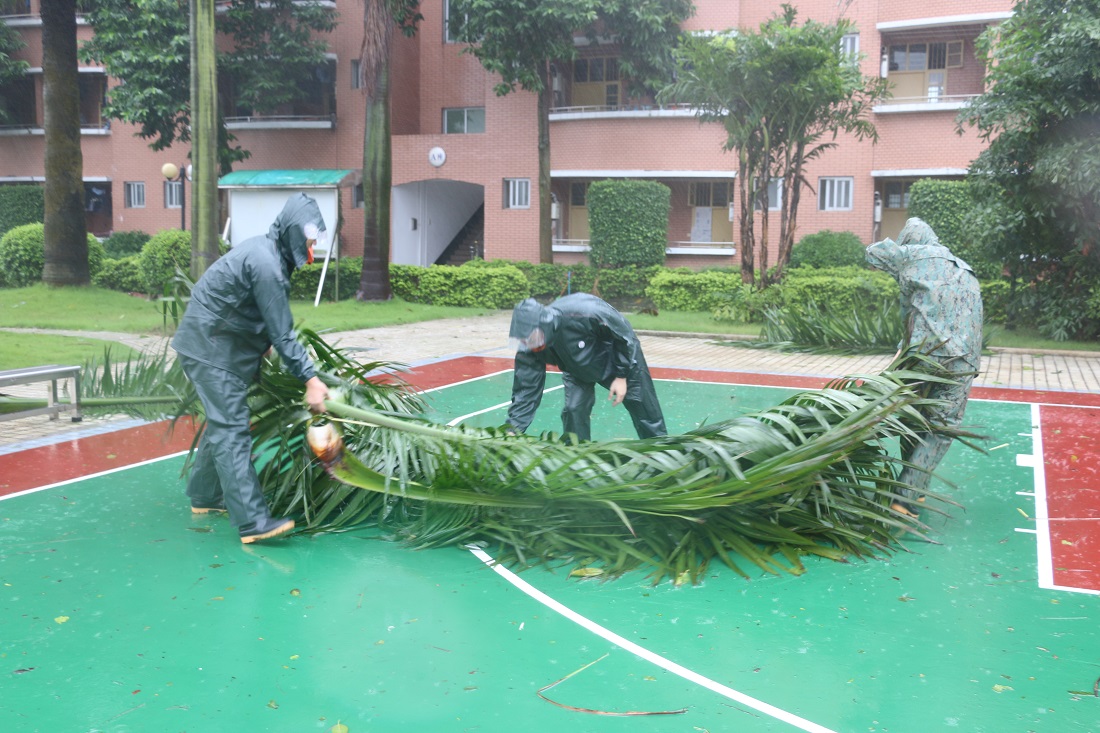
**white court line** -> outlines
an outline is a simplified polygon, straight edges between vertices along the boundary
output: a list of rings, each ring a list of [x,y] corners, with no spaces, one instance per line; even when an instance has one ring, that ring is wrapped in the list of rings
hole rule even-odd
[[[43,486],[32,488],[6,495],[0,496],[0,501],[33,493],[76,483],[89,479],[108,475],[137,467],[151,464],[184,455],[190,451],[181,451],[175,453],[122,466],[95,473],[85,475]]]
[[[1100,591],[1088,589],[1062,586],[1055,584],[1053,578],[1053,557],[1051,541],[1049,510],[1047,500],[1043,443],[1040,416],[1040,403],[1032,403],[1031,408],[1033,453],[1029,455],[1017,455],[1017,465],[1032,467],[1034,472],[1035,492],[1035,530],[1017,529],[1016,532],[1029,533],[1034,532],[1036,536],[1038,583],[1040,588],[1096,595],[1100,595]]]
[[[496,562],[492,557],[476,546],[467,546],[468,550],[476,557],[519,590],[570,620],[606,640],[672,673],[732,700],[810,733],[836,733],[829,729],[716,682],[669,660],[626,639],[595,623],[535,588],[512,572]]]
[[[511,406],[511,401],[502,403],[474,412],[457,417],[446,424],[449,426],[456,426],[468,419],[476,416]],[[565,385],[559,385],[554,387],[548,388],[543,390],[543,395],[558,390],[563,389]]]

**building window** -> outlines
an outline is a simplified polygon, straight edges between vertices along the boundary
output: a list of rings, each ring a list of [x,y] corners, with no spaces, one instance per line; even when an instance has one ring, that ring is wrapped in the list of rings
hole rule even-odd
[[[37,96],[34,77],[29,74],[25,74],[0,86],[0,126],[34,127],[38,125],[37,118]]]
[[[79,113],[81,127],[98,129],[103,127],[104,121],[101,114],[107,87],[107,78],[105,73],[90,73],[80,73],[78,82],[79,104]]]
[[[360,209],[365,208],[364,189],[363,184],[360,183],[353,186],[352,191],[352,200],[353,208]]]
[[[124,208],[145,208],[145,182],[124,182]]]
[[[691,206],[695,207],[718,208],[728,206],[731,199],[732,189],[732,183],[725,181],[717,181],[713,182],[695,182],[691,184],[689,195]]]
[[[361,89],[360,80],[360,59],[352,59],[350,63],[350,87],[353,89]]]
[[[956,68],[963,66],[963,41],[956,41],[932,43],[897,44],[889,46],[889,70],[898,72],[911,71],[922,71],[935,69]]]
[[[857,60],[859,53],[859,33],[853,33],[842,36],[840,46],[841,54],[851,60]]]
[[[768,198],[768,210],[773,211],[780,210],[782,202],[782,178],[769,178],[767,194]],[[754,210],[758,211],[762,209],[762,201],[763,197],[758,193],[754,200]],[[758,187],[754,184],[754,188]]]
[[[462,26],[466,19],[466,15],[453,15],[452,13],[450,0],[444,0],[443,6],[444,22],[445,42],[450,43],[457,43],[462,30]]]
[[[618,107],[620,103],[619,73],[618,58],[614,57],[577,58],[573,63],[572,105],[577,106],[593,106]]]
[[[890,181],[885,184],[885,208],[890,209],[904,210],[909,208],[909,201],[911,181]]]
[[[183,204],[183,181],[164,181],[164,194],[165,208],[173,209],[176,208],[182,208]]]
[[[469,107],[467,108],[444,109],[444,133],[451,134],[485,133],[485,111],[483,107]]]
[[[853,191],[854,179],[850,177],[824,177],[819,179],[819,211],[848,211],[853,209]]]
[[[504,179],[504,198],[503,205],[505,209],[526,209],[530,208],[530,179],[524,178],[515,178],[513,179]]]
[[[587,182],[574,182],[570,184],[570,205],[574,207],[586,207]]]

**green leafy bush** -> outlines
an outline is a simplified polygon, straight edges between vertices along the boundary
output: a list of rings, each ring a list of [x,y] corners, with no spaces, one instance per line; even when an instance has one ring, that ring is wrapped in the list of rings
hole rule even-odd
[[[645,293],[653,302],[658,309],[685,311],[712,311],[725,303],[733,292],[739,290],[742,285],[741,276],[737,273],[714,271],[696,272],[686,268],[677,268],[658,271],[651,279]]]
[[[2,185],[0,189],[0,236],[18,226],[44,221],[44,188],[39,185]]]
[[[668,238],[668,220],[670,208],[670,189],[665,185],[652,181],[630,180],[606,180],[589,185],[587,196],[590,234],[590,260],[596,267],[647,266],[664,264]]]
[[[935,179],[922,179],[913,183],[910,188],[909,215],[923,220],[933,229],[941,243],[970,265],[980,279],[985,280],[1001,278],[1003,270],[1003,262],[991,258],[987,252],[975,243],[977,238],[971,231],[969,221],[974,218],[972,214],[975,204],[967,181],[951,181]]]
[[[137,254],[115,259],[105,258],[102,269],[93,277],[93,284],[105,288],[122,292],[133,293],[144,293],[144,283]]]
[[[802,268],[790,270],[782,283],[769,289],[780,288],[781,303],[776,304],[789,308],[831,310],[839,312],[847,312],[881,302],[885,299],[896,299],[900,297],[897,283],[889,274],[860,267],[838,267],[834,268]]]
[[[358,290],[362,271],[362,257],[346,257],[330,263],[325,279],[325,286],[322,292],[322,300],[344,300],[353,298]],[[317,289],[324,263],[316,262],[297,269],[291,276],[291,299],[314,301]],[[337,293],[337,280],[339,288]]]
[[[143,292],[151,296],[161,296],[164,292],[165,288],[176,275],[177,268],[185,272],[190,271],[192,245],[190,232],[174,229],[168,229],[157,233],[144,244],[138,259],[143,283]]]
[[[987,323],[994,323],[1001,324],[1005,323],[1007,316],[1009,299],[1011,295],[1011,287],[1009,282],[1002,280],[980,281],[980,287],[983,304],[984,318]],[[1100,312],[1094,317],[1100,320]]]
[[[113,258],[120,258],[140,254],[144,246],[152,236],[147,233],[140,231],[123,231],[114,233],[103,242],[107,256]]]
[[[840,267],[865,267],[865,245],[857,235],[851,232],[834,232],[827,229],[805,236],[791,250],[790,268],[807,267],[823,268]]]
[[[653,277],[664,269],[662,265],[652,265],[646,267],[634,266],[627,266],[611,269],[601,269],[597,271],[598,281],[596,285],[600,297],[606,299],[639,299],[645,297],[647,288]]]
[[[395,296],[413,302],[441,305],[509,309],[530,295],[528,280],[518,268],[510,265],[487,267],[483,266],[461,267],[435,265],[426,268],[408,265],[390,265],[391,288]]]
[[[0,270],[0,284],[9,287],[24,287],[41,281],[45,262],[44,247],[44,227],[40,222],[14,227],[0,238],[0,262],[4,263]],[[103,265],[104,253],[102,244],[92,234],[87,234],[89,272],[93,279]]]

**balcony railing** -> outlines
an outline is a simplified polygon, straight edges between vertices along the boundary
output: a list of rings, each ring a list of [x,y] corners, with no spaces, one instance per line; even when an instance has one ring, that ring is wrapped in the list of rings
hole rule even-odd
[[[685,250],[691,250],[693,254],[733,255],[736,251],[734,242],[705,242],[683,241],[668,241],[666,248],[666,254],[678,254]],[[588,252],[590,248],[590,239],[576,239],[554,238],[552,242],[553,250],[560,252]]]
[[[30,0],[0,0],[0,16],[30,16]]]
[[[979,95],[975,94],[956,94],[952,95],[940,94],[930,94],[925,96],[913,97],[893,97],[876,105],[873,110],[877,112],[906,111],[899,109],[890,109],[897,107],[919,108],[921,110],[934,110],[936,106],[940,106],[944,109],[958,109]]]
[[[549,110],[551,115],[562,114],[616,113],[633,112],[654,112],[671,111],[688,112],[692,111],[691,105],[681,104],[664,105],[650,104],[623,104],[621,105],[595,105],[561,106],[553,107]]]
[[[239,129],[244,128],[270,127],[291,129],[296,128],[315,128],[336,129],[336,114],[328,115],[260,115],[225,117],[226,126]]]

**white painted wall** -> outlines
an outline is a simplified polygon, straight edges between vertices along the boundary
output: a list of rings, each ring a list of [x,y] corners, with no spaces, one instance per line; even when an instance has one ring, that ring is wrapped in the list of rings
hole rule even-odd
[[[291,196],[301,192],[316,200],[330,235],[334,235],[338,220],[338,189],[333,187],[303,189],[283,188],[228,189],[229,199],[229,244],[236,244],[254,236],[264,236]],[[324,255],[324,251],[315,247],[315,256],[319,258]]]
[[[456,181],[440,180],[416,182],[395,187],[391,195],[392,229],[392,263],[429,266],[438,258],[469,219],[484,202],[484,186]]]

